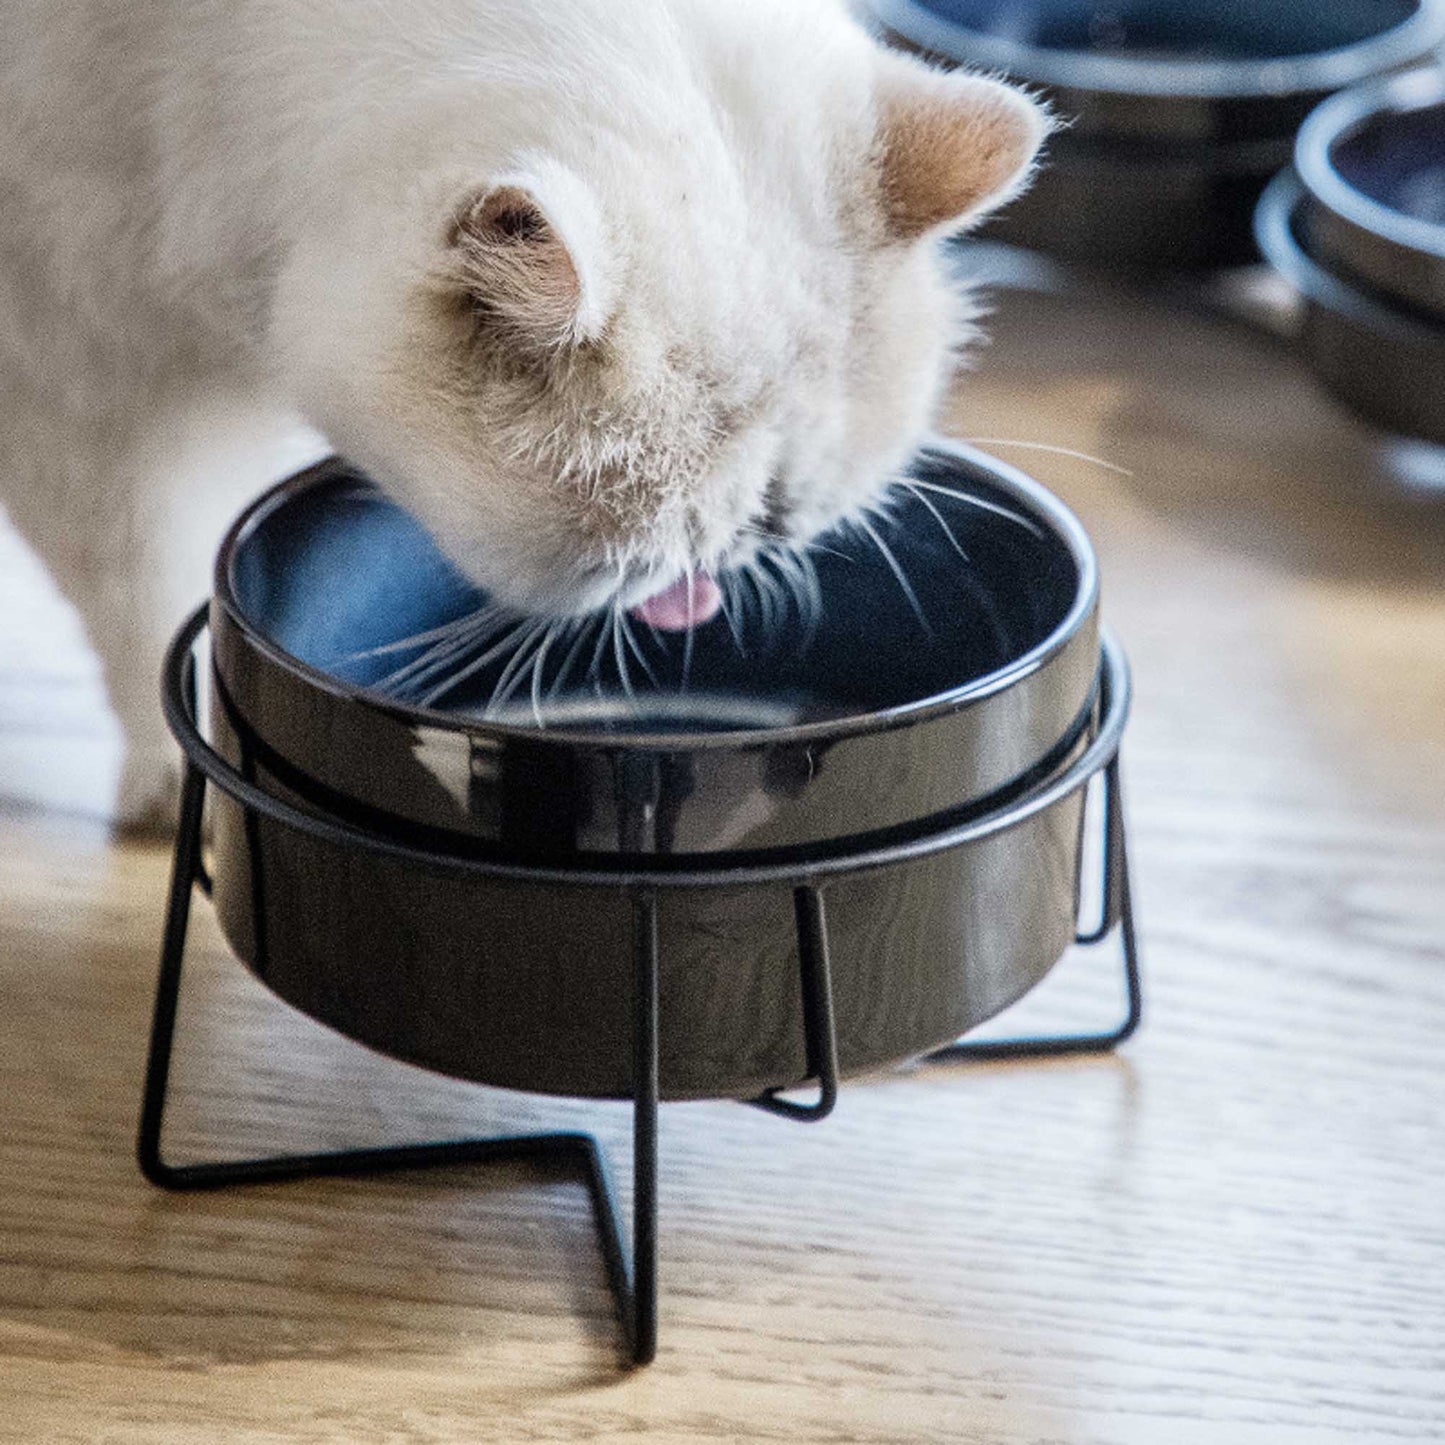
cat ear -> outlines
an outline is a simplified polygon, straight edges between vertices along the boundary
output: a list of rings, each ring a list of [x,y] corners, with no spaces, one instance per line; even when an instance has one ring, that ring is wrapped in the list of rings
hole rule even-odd
[[[455,212],[447,236],[453,275],[471,304],[518,339],[550,348],[575,344],[598,334],[607,316],[601,221],[590,193],[578,178],[556,166],[539,175],[505,177],[466,198]]]
[[[933,70],[900,56],[885,55],[879,94],[879,144],[884,205],[890,229],[899,239],[914,239],[936,230],[955,230],[977,220],[1018,193],[1028,181],[1036,154],[1051,127],[1046,111],[1022,92],[986,77]]]

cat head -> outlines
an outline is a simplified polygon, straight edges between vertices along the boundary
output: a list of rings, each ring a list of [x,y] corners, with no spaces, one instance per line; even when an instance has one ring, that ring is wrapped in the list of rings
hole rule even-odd
[[[421,518],[460,567],[504,603],[529,612],[573,614],[612,604],[630,608],[743,563],[762,545],[799,545],[875,504],[924,434],[970,327],[966,298],[944,274],[939,241],[976,221],[1023,186],[1048,123],[1032,100],[993,79],[940,72],[879,47],[827,0],[676,0],[688,25],[627,27],[595,45],[585,77],[559,53],[534,58],[523,82],[516,63],[491,90],[480,80],[468,104],[489,115],[481,127],[460,96],[407,133],[408,178],[357,182],[344,222],[318,225],[296,246],[282,279],[274,329],[294,386],[314,423]],[[684,623],[710,604],[684,607]]]

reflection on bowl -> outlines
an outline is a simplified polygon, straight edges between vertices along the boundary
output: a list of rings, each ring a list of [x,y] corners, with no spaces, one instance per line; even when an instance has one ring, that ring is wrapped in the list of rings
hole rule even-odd
[[[1269,177],[1288,161],[1295,131],[1315,103],[1334,90],[1421,59],[1445,37],[1445,0],[1340,0],[1303,6],[1295,0],[1202,0],[1185,6],[1168,0],[870,0],[873,11],[890,33],[904,43],[949,61],[1005,73],[1042,89],[1072,125],[1052,140],[1048,164],[1034,188],[992,225],[991,234],[1084,264],[1123,269],[1196,268],[1255,260],[1251,228],[1253,206]]]

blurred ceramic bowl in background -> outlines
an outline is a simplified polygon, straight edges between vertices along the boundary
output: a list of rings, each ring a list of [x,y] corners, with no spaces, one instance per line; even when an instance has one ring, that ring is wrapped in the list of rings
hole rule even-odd
[[[1292,0],[1113,0],[868,0],[874,15],[893,40],[949,62],[1000,72],[1039,89],[1071,124],[1050,142],[1048,162],[1032,190],[990,226],[989,236],[1048,252],[1068,262],[1118,270],[1192,270],[1257,260],[1252,231],[1253,206],[1269,178],[1290,160],[1296,130],[1315,104],[1335,90],[1418,61],[1445,38],[1445,0],[1340,0],[1304,5]]]
[[[1314,110],[1299,133],[1294,165],[1306,190],[1301,224],[1308,249],[1319,262],[1382,297],[1435,321],[1445,323],[1445,72],[1430,67],[1335,95]]]
[[[688,637],[629,628],[626,619],[603,617],[568,626],[489,620],[485,597],[457,576],[412,518],[338,461],[317,467],[266,495],[241,518],[220,552],[211,628],[220,710],[273,777],[318,806],[384,827],[417,826],[536,858],[629,852],[685,854],[820,847],[979,806],[1073,745],[1089,712],[1098,668],[1097,579],[1092,553],[1078,522],[1039,485],[984,454],[938,441],[919,460],[889,522],[834,537],[816,555],[816,609],[755,593],[745,620],[738,604]],[[646,836],[624,839],[619,817],[635,773],[651,786]]]
[[[1381,297],[1311,254],[1303,221],[1310,204],[1307,191],[1292,169],[1272,181],[1259,202],[1256,224],[1259,245],[1269,261],[1295,288],[1303,303],[1300,340],[1311,367],[1324,386],[1358,416],[1389,433],[1445,446],[1445,320],[1435,321]]]

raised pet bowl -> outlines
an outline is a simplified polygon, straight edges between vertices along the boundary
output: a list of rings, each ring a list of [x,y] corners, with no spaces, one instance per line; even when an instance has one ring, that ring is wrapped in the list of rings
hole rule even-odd
[[[793,618],[772,646],[759,626],[740,644],[723,618],[701,629],[692,644],[643,636],[622,689],[629,654],[606,640],[595,670],[560,659],[518,710],[486,711],[509,653],[446,696],[449,708],[397,701],[374,684],[399,658],[375,649],[486,604],[447,565],[408,515],[338,462],[324,464],[267,495],[242,518],[221,549],[212,610],[213,712],[220,752],[260,787],[366,829],[544,872],[545,879],[441,880],[380,860],[368,863],[218,801],[214,898],[230,943],[276,992],[314,1016],[390,1054],[480,1082],[568,1095],[629,1095],[628,900],[579,892],[565,881],[593,869],[711,873],[836,861],[967,823],[1051,781],[1085,750],[1098,713],[1097,571],[1083,530],[1057,501],[1009,466],[949,447],[932,451],[916,471],[929,486],[882,550],[867,538],[835,539],[817,563],[822,605],[809,630]],[[1074,935],[1083,795],[1077,792],[999,836],[847,880],[828,893],[839,1067],[846,1074],[925,1052],[989,1017],[1039,981]],[[748,1097],[809,1075],[799,1016],[793,904],[787,891],[745,885],[670,894],[662,911],[662,1097]]]
[[[989,234],[1087,265],[1132,270],[1204,268],[1252,261],[1251,209],[1270,176],[1287,163],[1296,129],[1317,101],[1335,90],[1422,59],[1445,37],[1445,5],[1439,0],[1338,0],[1308,5],[1292,0],[1109,0],[869,0],[876,17],[902,42],[951,62],[1002,72],[1042,90],[1071,125],[1053,138],[1047,164],[1033,189],[990,226]]]
[[[539,638],[527,624],[487,623],[487,599],[455,574],[413,519],[340,462],[325,463],[264,496],[234,526],[218,558],[211,623],[221,713],[242,733],[260,769],[314,804],[354,820],[490,843],[515,860],[813,850],[885,835],[980,804],[1058,755],[1080,734],[1098,673],[1097,575],[1091,549],[1077,522],[1056,500],[1017,471],[979,455],[948,448],[924,456],[891,533],[833,538],[816,554],[817,606],[740,595],[729,613],[685,639],[606,619]],[[437,630],[481,616],[484,629],[439,672],[427,659],[446,654]],[[646,826],[628,836],[622,814],[637,787],[648,791]]]
[[[872,538],[830,538],[818,564],[821,607],[814,618],[708,624],[694,638],[621,641],[509,691],[507,657],[452,659],[459,685],[424,700],[398,695],[399,641],[484,606],[406,515],[339,461],[322,464],[263,497],[234,528],[218,559],[210,682],[213,743],[198,725],[192,652],[207,618],[199,612],[178,638],[167,665],[166,714],[189,760],[141,1135],[141,1164],[153,1181],[179,1188],[506,1156],[565,1157],[586,1172],[634,1360],[650,1359],[655,1338],[656,1114],[659,1099],[738,1098],[791,1118],[823,1118],[843,1076],[923,1054],[1069,1052],[1110,1048],[1137,1025],[1140,1004],[1116,757],[1128,710],[1128,673],[1118,646],[1098,633],[1096,568],[1086,537],[1068,511],[1027,477],[981,454],[940,442],[918,462],[917,491],[894,526]],[[195,884],[210,890],[231,947],[277,995],[348,1036],[398,1058],[469,1080],[542,1093],[629,1099],[635,1108],[635,1266],[631,1272],[596,1144],[572,1135],[174,1167],[161,1159],[160,1138],[189,904]],[[1074,939],[1097,943],[1118,928],[1124,945],[1129,1014],[1110,1032],[988,1045],[956,1040],[1039,983]],[[1087,788],[1104,775],[1101,903],[1081,905]],[[214,824],[209,873],[199,862],[201,805],[209,785]],[[811,1079],[820,1092],[809,1104],[779,1094]]]

